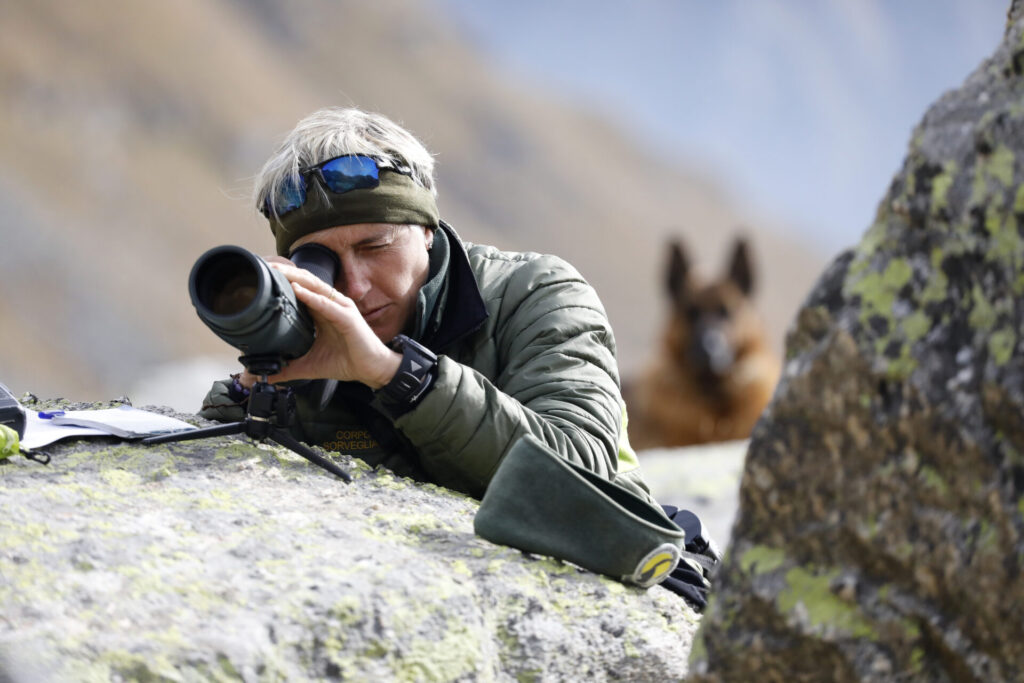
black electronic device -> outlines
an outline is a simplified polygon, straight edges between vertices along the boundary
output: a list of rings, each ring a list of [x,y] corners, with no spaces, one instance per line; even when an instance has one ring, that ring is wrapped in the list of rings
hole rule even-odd
[[[400,366],[393,379],[378,391],[385,406],[399,413],[409,410],[419,401],[430,387],[434,377],[433,373],[437,363],[437,356],[430,350],[403,334],[399,334],[388,344],[391,349],[403,355]]]
[[[20,440],[24,435],[26,418],[24,409],[10,391],[4,384],[0,383],[0,423],[14,430],[18,435]]]

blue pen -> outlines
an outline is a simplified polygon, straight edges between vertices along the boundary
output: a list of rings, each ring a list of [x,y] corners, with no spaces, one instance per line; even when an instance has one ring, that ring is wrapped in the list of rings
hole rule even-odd
[[[40,411],[38,414],[39,417],[43,419],[52,419],[53,417],[65,415],[65,411],[61,410],[49,411],[51,412]]]

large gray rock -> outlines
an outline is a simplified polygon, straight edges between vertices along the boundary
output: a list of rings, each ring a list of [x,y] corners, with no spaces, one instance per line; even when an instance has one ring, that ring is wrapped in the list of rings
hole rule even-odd
[[[0,680],[166,680],[170,681],[331,679],[427,681],[606,680],[662,681],[682,678],[698,617],[679,597],[662,588],[635,589],[548,558],[533,557],[477,538],[471,529],[477,501],[435,486],[419,484],[340,458],[356,479],[349,486],[285,449],[244,439],[218,438],[148,447],[106,439],[82,440],[52,448],[52,464],[45,466],[17,457],[0,467]]]
[[[929,680],[1018,680],[1024,670],[1024,498],[1024,75],[1024,9],[1015,1],[1002,45],[962,85],[933,105],[915,131],[906,160],[860,245],[835,260],[806,301],[787,339],[787,367],[775,397],[753,435],[740,492],[740,509],[717,590],[694,645],[690,662],[698,680]]]

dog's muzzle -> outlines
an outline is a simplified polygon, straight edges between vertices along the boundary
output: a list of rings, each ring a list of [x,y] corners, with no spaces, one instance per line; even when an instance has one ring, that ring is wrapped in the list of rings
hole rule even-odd
[[[726,334],[718,327],[708,327],[701,331],[692,350],[697,367],[702,368],[707,374],[721,376],[727,373],[732,366],[735,359],[735,354]]]

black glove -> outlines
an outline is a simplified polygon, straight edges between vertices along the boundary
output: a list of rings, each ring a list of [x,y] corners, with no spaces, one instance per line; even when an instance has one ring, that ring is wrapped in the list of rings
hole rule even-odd
[[[696,611],[701,612],[706,607],[710,582],[704,578],[700,565],[686,558],[680,558],[678,565],[659,585],[660,585],[683,597]]]
[[[687,510],[681,510],[674,506],[662,505],[661,507],[669,518],[686,533],[684,552],[678,565],[660,585],[680,595],[699,613],[706,607],[708,594],[711,586],[710,577],[721,560],[721,553],[696,514]]]

